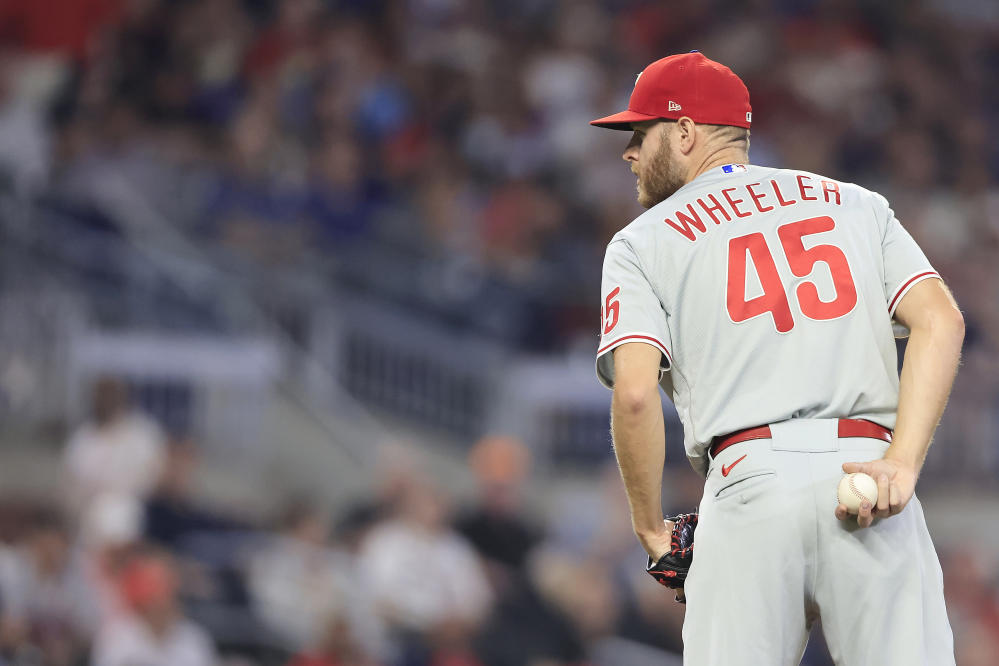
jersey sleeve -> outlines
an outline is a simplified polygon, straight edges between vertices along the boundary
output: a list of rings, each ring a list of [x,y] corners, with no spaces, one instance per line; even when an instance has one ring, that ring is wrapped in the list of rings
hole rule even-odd
[[[613,350],[624,343],[639,342],[651,345],[661,352],[661,371],[669,370],[672,363],[671,343],[666,312],[632,248],[626,240],[616,239],[610,243],[605,256],[602,281],[601,336],[597,352],[596,368],[598,378],[606,388],[613,388],[614,379]]]
[[[895,216],[890,207],[887,212],[888,218],[882,245],[884,268],[884,288],[889,315],[893,317],[898,304],[904,295],[917,283],[927,278],[939,278],[939,274],[934,269],[921,249]]]

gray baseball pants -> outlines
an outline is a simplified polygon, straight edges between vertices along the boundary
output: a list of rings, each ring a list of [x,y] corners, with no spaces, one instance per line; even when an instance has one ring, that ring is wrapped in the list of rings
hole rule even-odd
[[[836,492],[844,462],[862,462],[880,458],[889,444],[872,438],[837,438],[836,419],[802,419],[771,425],[772,438],[743,442],[726,448],[710,461],[695,539],[695,556],[685,587],[687,606],[683,629],[684,663],[690,666],[790,666],[799,664],[812,623],[819,617],[833,659],[838,666],[946,666],[954,664],[953,639],[945,608],[941,570],[918,500],[914,497],[900,514],[882,519],[862,530],[853,518],[841,522],[835,518]]]

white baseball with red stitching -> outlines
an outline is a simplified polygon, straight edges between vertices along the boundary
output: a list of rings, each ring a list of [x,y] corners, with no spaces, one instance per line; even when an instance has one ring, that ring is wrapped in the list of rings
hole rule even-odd
[[[864,473],[852,473],[844,475],[839,484],[837,494],[838,502],[846,507],[849,513],[858,514],[863,501],[869,501],[872,507],[877,503],[878,489],[876,481],[870,476]]]

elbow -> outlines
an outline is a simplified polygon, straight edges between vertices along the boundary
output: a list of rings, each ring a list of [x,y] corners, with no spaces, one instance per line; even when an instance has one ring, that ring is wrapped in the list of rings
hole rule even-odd
[[[965,323],[963,315],[955,306],[941,309],[927,316],[920,325],[913,328],[911,333],[924,335],[933,347],[939,349],[948,349],[955,348],[959,351],[962,347],[965,334]]]
[[[959,310],[955,308],[954,323],[955,338],[962,344],[965,336],[965,321],[963,315]]]
[[[631,385],[620,385],[615,387],[613,399],[615,411],[621,414],[629,415],[642,413],[654,405],[659,406],[658,385],[631,384]]]
[[[931,320],[931,329],[935,331],[937,335],[960,347],[963,342],[965,334],[965,321],[963,315],[957,307],[952,307]]]

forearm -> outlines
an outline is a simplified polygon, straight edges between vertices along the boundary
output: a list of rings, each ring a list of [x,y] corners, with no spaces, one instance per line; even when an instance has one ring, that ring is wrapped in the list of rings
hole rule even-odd
[[[938,322],[934,325],[912,330],[906,348],[900,380],[899,401],[894,437],[885,457],[907,463],[918,473],[922,466],[931,441],[948,399],[959,363],[964,332],[963,321],[958,317]]]
[[[629,502],[633,527],[639,537],[659,534],[665,531],[661,501],[662,474],[665,457],[665,438],[662,406],[657,389],[628,398],[623,396],[621,391],[615,390],[612,402],[612,434],[615,452]]]

